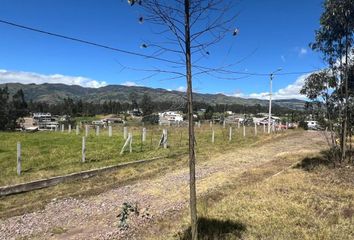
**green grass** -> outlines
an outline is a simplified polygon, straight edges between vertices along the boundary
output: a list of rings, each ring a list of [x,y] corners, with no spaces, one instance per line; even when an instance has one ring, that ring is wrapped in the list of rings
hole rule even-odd
[[[113,136],[108,138],[108,130],[101,128],[100,136],[95,136],[95,132],[92,128],[86,142],[86,163],[81,163],[81,151],[82,137],[84,133],[84,129],[79,130],[81,135],[77,136],[74,127],[72,133],[63,132],[38,132],[34,133],[10,132],[0,132],[0,186],[8,185],[35,180],[97,168],[142,159],[147,159],[160,156],[168,156],[177,154],[186,153],[188,149],[188,135],[187,128],[168,127],[169,149],[157,148],[162,131],[162,127],[155,126],[151,127],[147,127],[147,133],[146,142],[141,143],[141,131],[142,127],[129,127],[129,131],[133,132],[133,153],[125,152],[124,155],[120,155],[120,151],[124,143],[122,126],[118,126],[113,128]],[[214,126],[215,132],[215,143],[211,144],[211,131],[209,126],[204,125],[201,128],[195,127],[196,137],[197,154],[208,154],[220,152],[220,149],[225,150],[242,147],[254,143],[259,140],[266,137],[262,135],[262,129],[259,129],[257,138],[254,135],[254,127],[247,128],[247,135],[245,139],[242,135],[242,129],[233,128],[233,140],[229,142],[228,137],[229,131],[228,127],[224,129],[220,126]],[[21,176],[17,176],[16,171],[16,142],[21,142],[22,148],[22,172]]]

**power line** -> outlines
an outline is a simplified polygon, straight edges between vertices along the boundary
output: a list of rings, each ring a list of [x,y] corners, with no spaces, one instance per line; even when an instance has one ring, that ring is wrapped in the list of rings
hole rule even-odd
[[[109,50],[126,54],[152,59],[164,62],[176,64],[180,65],[182,63],[175,61],[171,60],[154,56],[148,55],[143,54],[118,48],[86,40],[81,39],[60,34],[39,29],[15,23],[0,19],[0,23],[10,26],[38,33],[51,36],[60,38],[76,42]],[[209,72],[213,71],[218,72],[221,74],[236,74],[254,76],[268,76],[271,74],[269,73],[243,72],[239,71],[227,70],[223,68],[211,68],[200,66],[195,65],[193,66],[205,70],[205,72]],[[312,71],[292,72],[286,72],[276,73],[273,75],[287,75],[308,74],[319,70],[310,70]],[[200,72],[201,73],[204,71]]]
[[[106,49],[118,52],[136,56],[148,58],[160,61],[176,64],[181,64],[181,62],[174,61],[158,57],[151,56],[126,50],[121,49],[114,47],[93,42],[81,39],[63,35],[61,34],[50,32],[43,30],[27,26],[22,25],[15,23],[3,20],[0,19],[0,23],[2,23],[10,26],[27,30],[56,37],[81,43],[89,45]]]

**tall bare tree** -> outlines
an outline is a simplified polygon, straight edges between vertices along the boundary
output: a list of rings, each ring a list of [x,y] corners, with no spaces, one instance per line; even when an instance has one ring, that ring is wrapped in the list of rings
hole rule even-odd
[[[226,73],[225,67],[213,68],[197,65],[197,63],[211,54],[211,48],[216,44],[223,40],[228,34],[230,37],[238,35],[238,29],[235,29],[235,23],[234,4],[234,0],[128,0],[129,5],[138,5],[142,8],[142,12],[138,19],[139,23],[148,22],[156,25],[159,35],[165,37],[164,41],[156,42],[146,42],[142,43],[141,47],[155,49],[151,56],[159,56],[166,55],[176,60],[170,60],[170,65],[163,69],[143,69],[144,71],[160,73],[166,73],[176,75],[170,79],[182,78],[186,78],[187,88],[187,102],[189,131],[189,158],[190,180],[190,204],[191,226],[191,235],[193,240],[198,239],[197,224],[197,204],[196,189],[195,166],[195,139],[193,119],[193,96],[192,75],[210,74],[215,73],[222,74]],[[185,69],[183,73],[180,70],[183,65]],[[193,74],[193,69],[197,71]],[[195,59],[193,63],[192,58]]]

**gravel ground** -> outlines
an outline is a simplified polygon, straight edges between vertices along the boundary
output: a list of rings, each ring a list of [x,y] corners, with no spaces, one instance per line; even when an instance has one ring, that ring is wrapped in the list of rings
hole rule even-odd
[[[57,200],[53,199],[43,210],[6,219],[0,221],[0,239],[16,239],[20,238],[43,239],[141,239],[138,234],[140,228],[147,228],[156,221],[188,207],[188,197],[189,189],[188,185],[189,173],[187,168],[168,173],[164,176],[113,189],[101,194],[83,199],[70,198]],[[290,137],[246,149],[238,149],[231,153],[224,154],[197,165],[198,195],[205,195],[209,190],[223,185],[223,178],[219,177],[223,175],[226,182],[228,174],[240,174],[245,170],[266,162],[273,160],[280,154],[289,154],[301,151],[308,151],[319,150],[325,146],[324,140],[319,132],[305,132]],[[128,221],[129,229],[119,229],[117,216],[124,202],[134,203],[138,206],[139,214],[131,214]],[[208,181],[216,178],[218,181]]]

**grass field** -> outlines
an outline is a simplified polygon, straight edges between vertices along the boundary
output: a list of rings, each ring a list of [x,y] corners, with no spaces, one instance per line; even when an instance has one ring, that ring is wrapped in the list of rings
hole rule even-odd
[[[354,217],[354,185],[352,180],[354,176],[353,169],[330,169],[326,167],[320,166],[310,171],[305,171],[300,168],[293,168],[266,181],[256,184],[248,184],[234,191],[230,191],[229,195],[213,206],[204,206],[204,218],[207,222],[206,226],[210,225],[210,219],[218,223],[223,223],[230,228],[224,235],[220,235],[222,239],[322,239],[335,240],[354,239],[354,227],[353,223]],[[264,174],[266,169],[258,169],[253,172],[253,177]],[[207,200],[201,203],[202,210],[203,205],[207,204]]]
[[[129,131],[133,132],[133,152],[122,155],[119,154],[124,143],[122,126],[118,126],[113,129],[113,136],[108,138],[108,130],[101,128],[100,135],[96,137],[94,129],[91,129],[86,141],[86,163],[81,163],[81,150],[82,138],[84,130],[80,129],[80,135],[77,136],[74,129],[70,134],[66,131],[64,133],[60,132],[38,132],[34,133],[10,132],[0,132],[0,186],[8,185],[40,179],[101,167],[117,164],[125,162],[151,158],[159,156],[170,156],[187,152],[188,144],[187,128],[168,127],[168,138],[169,146],[167,149],[157,148],[162,132],[162,127],[155,126],[147,127],[146,143],[141,141],[142,127],[129,127]],[[245,145],[253,143],[262,138],[263,129],[259,128],[257,138],[254,134],[254,128],[250,127],[246,128],[246,138],[243,137],[242,128],[233,127],[232,142],[229,141],[229,127],[214,126],[215,134],[215,143],[211,144],[211,130],[209,124],[196,129],[197,155],[209,150],[209,152],[241,147]],[[17,176],[16,171],[16,143],[21,141],[22,149],[22,172],[21,176]]]

